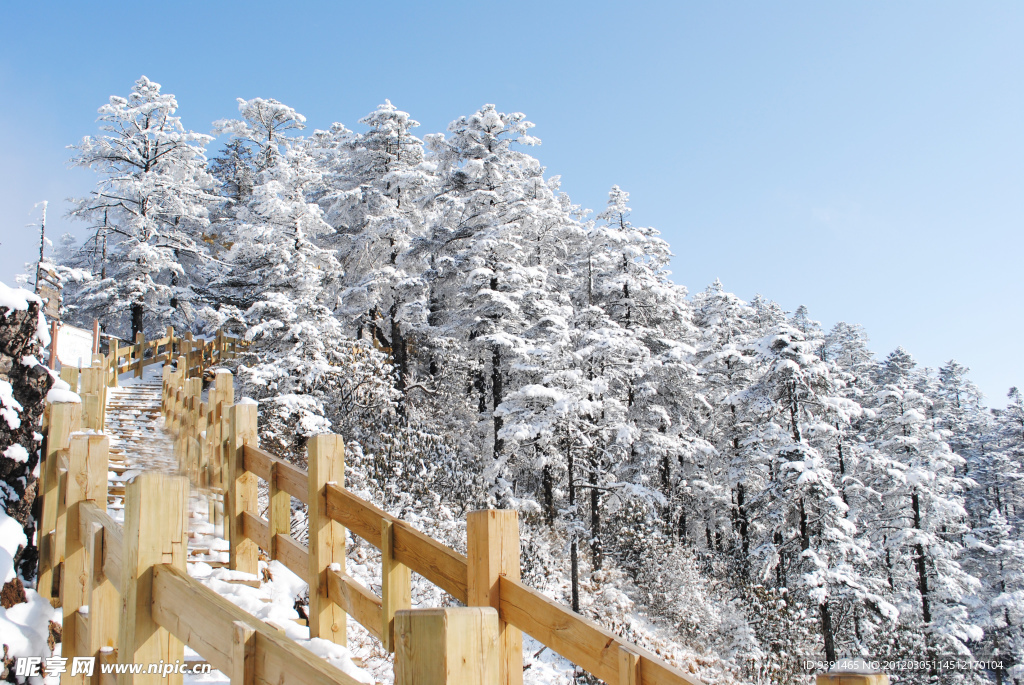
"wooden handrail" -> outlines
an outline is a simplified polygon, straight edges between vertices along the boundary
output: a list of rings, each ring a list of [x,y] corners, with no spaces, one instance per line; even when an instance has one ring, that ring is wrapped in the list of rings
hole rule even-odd
[[[497,608],[502,621],[533,636],[544,645],[611,685],[677,685],[699,683],[695,678],[669,665],[652,653],[630,643],[517,580],[502,575],[498,577]],[[408,567],[461,602],[469,604],[469,561],[467,557],[357,496],[338,483],[328,482],[321,491],[326,515],[378,549],[382,549],[382,527],[390,526],[391,560]],[[242,471],[270,483],[274,489],[307,504],[311,496],[308,472],[255,445],[253,440],[239,441],[238,448]],[[310,567],[309,549],[286,534],[278,518],[276,533],[272,533],[271,522],[248,509],[238,513],[238,532],[309,583]],[[382,599],[340,570],[328,570],[326,578],[326,598],[365,627],[374,636],[384,641]],[[192,410],[180,390],[172,404],[183,417]],[[195,427],[195,419],[174,419],[170,424]],[[184,373],[177,381],[179,388],[192,370],[186,361]]]
[[[321,658],[310,658],[309,652],[280,634],[274,629],[192,578],[185,572],[168,565],[158,565],[153,568],[153,615],[157,623],[205,658],[218,670],[229,674],[236,665],[237,651],[233,642],[233,624],[243,623],[256,633],[253,647],[254,681],[282,685],[307,685],[311,683],[339,683],[343,685],[361,685],[358,681]]]
[[[272,465],[277,465],[276,479],[277,487],[294,497],[304,504],[308,504],[308,474],[303,470],[286,461],[252,445],[246,444],[243,448],[245,468],[266,482],[271,483],[271,471]]]
[[[586,618],[576,613],[520,582],[500,576],[500,614],[503,619],[518,627],[557,653],[611,685],[620,685],[619,668],[623,649],[630,650],[640,656],[640,667],[644,685],[676,685],[680,682],[697,685],[700,681],[666,664],[650,652],[625,641]]]
[[[296,685],[313,682],[338,685],[355,685],[359,681],[285,637],[276,627],[268,625],[189,576],[185,567],[188,480],[148,472],[128,486],[124,527],[105,512],[108,439],[100,434],[72,433],[71,456],[58,495],[69,493],[68,488],[80,488],[66,496],[79,498],[69,510],[66,549],[87,549],[88,560],[73,577],[63,577],[65,653],[70,656],[98,656],[107,664],[102,647],[116,646],[116,663],[149,662],[158,654],[173,663],[183,644],[191,646],[214,667],[232,676],[232,682],[274,683]],[[381,600],[342,572],[329,571],[330,596],[381,638]],[[257,537],[261,520],[247,512],[242,513],[250,533]],[[101,489],[85,489],[89,477],[103,477]],[[148,639],[153,629],[167,632],[171,637]],[[106,582],[113,586],[111,594],[94,594]],[[181,682],[180,675],[172,675],[168,682]],[[239,627],[247,639],[238,641]],[[308,555],[298,544],[298,556]],[[122,602],[129,609],[119,613]],[[172,565],[158,561],[171,558]],[[84,495],[100,499],[80,499]]]
[[[165,336],[150,340],[143,339],[123,346],[114,338],[107,354],[99,356],[108,375],[113,375],[109,382],[111,386],[116,385],[116,376],[134,370],[140,375],[143,368],[156,364],[163,364],[176,359],[175,347],[180,351],[184,341],[188,340],[191,346],[200,343],[185,355],[190,376],[199,374],[203,370],[226,359],[236,358],[237,348],[247,344],[244,340],[219,333],[213,338],[193,340],[174,335],[173,328],[169,328]],[[145,357],[149,349],[153,352],[152,356]]]
[[[351,615],[378,640],[382,639],[382,620],[381,616],[382,600],[367,588],[343,572],[332,570],[328,571],[328,597]],[[308,548],[289,536],[278,534],[276,540],[280,554],[278,560],[303,579],[308,573]],[[244,534],[255,542],[264,550],[270,549],[271,543],[267,521],[248,512],[242,512]]]
[[[86,540],[91,532],[93,525],[99,525],[102,529],[102,546],[100,564],[94,564],[94,568],[99,568],[115,587],[121,588],[122,581],[123,529],[110,515],[93,502],[85,502],[80,505],[79,532],[80,539]]]
[[[699,680],[667,664],[651,652],[625,641],[593,622],[520,582],[500,577],[500,615],[502,619],[527,633],[552,650],[611,685],[620,685],[621,660],[637,658],[644,685],[697,684]],[[390,521],[394,526],[394,557],[463,603],[467,601],[468,562],[466,557],[343,488],[327,484],[327,514],[379,550],[381,521]],[[308,492],[308,476],[304,471],[258,447],[247,445],[243,447],[246,469],[269,482],[272,464],[278,464],[277,486],[298,498]],[[359,609],[351,599],[343,599],[341,574],[333,575],[328,588],[335,588],[330,597],[379,639],[380,604],[375,595]],[[280,533],[277,537],[282,563],[304,578],[307,567],[305,547]],[[245,518],[246,534],[252,529],[254,540],[265,550],[269,548],[269,529],[266,521],[247,514]],[[369,591],[349,578],[358,598],[364,598]]]
[[[466,557],[419,531],[406,522],[396,518],[342,488],[328,484],[327,489],[328,515],[380,550],[380,538],[381,522],[386,519],[394,524],[394,558],[447,592],[461,602],[466,603],[468,598],[467,563]]]
[[[367,588],[346,574],[336,570],[328,570],[327,580],[328,597],[342,608],[365,628],[378,640],[383,640],[382,621],[382,600]]]

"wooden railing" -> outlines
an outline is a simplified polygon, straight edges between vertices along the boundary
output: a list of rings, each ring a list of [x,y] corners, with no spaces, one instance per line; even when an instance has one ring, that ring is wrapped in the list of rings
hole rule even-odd
[[[165,336],[147,341],[143,333],[138,333],[134,345],[122,346],[116,338],[110,338],[108,352],[103,357],[109,386],[114,387],[118,384],[117,375],[134,371],[135,377],[142,377],[144,368],[151,365],[164,363],[183,357],[188,377],[201,377],[204,370],[228,360],[236,358],[240,349],[245,348],[246,342],[218,331],[212,339],[195,339],[190,331],[181,336],[175,336],[173,327],[167,327]]]
[[[113,664],[159,665],[156,672],[119,676],[118,682],[182,682],[181,670],[168,673],[169,667],[185,665],[184,644],[193,648],[215,668],[230,675],[232,683],[328,683],[352,685],[360,682],[286,638],[278,629],[249,614],[189,576],[186,571],[190,482],[187,478],[153,472],[141,474],[127,484],[124,526],[118,524],[106,511],[109,438],[103,434],[72,432],[66,447],[55,452],[66,468],[62,481],[64,541],[61,601],[63,616],[62,657],[92,656],[97,659],[92,681],[104,683],[103,665]],[[58,403],[51,406],[56,422],[74,425],[77,403]],[[86,677],[64,674],[62,682],[86,682]]]
[[[140,333],[134,345],[120,346],[118,339],[110,339],[107,354],[93,354],[92,365],[84,368],[63,365],[59,374],[82,399],[73,421],[74,429],[102,431],[106,424],[107,388],[118,386],[118,375],[131,372],[137,377],[142,377],[145,366],[167,362],[175,352],[179,353],[177,360],[180,368],[187,368],[190,376],[201,377],[204,371],[227,360],[235,359],[246,342],[219,332],[209,340],[195,339],[191,333],[176,337],[172,327],[168,327],[164,337],[149,341]],[[39,495],[42,501],[39,524],[39,560],[38,587],[41,595],[59,604],[61,556],[65,545],[63,519],[63,485],[57,457],[52,455],[67,447],[72,424],[63,423],[52,415],[48,404],[44,417],[44,434],[56,436],[45,443],[40,472]]]
[[[82,372],[83,403],[60,403],[50,406],[44,474],[46,496],[60,503],[47,547],[51,569],[63,561],[59,598],[65,617],[65,655],[98,655],[102,661],[174,663],[186,643],[236,682],[355,682],[352,678],[284,638],[276,628],[256,619],[189,577],[185,571],[187,499],[191,482],[211,494],[211,518],[228,539],[230,569],[256,575],[260,549],[309,582],[309,635],[345,645],[349,615],[395,655],[396,683],[413,683],[412,674],[437,671],[437,679],[414,682],[518,685],[523,680],[522,631],[610,685],[674,685],[699,682],[646,650],[628,642],[520,582],[519,522],[516,511],[474,511],[467,516],[467,555],[463,555],[346,490],[344,444],[339,435],[318,435],[308,442],[308,472],[258,447],[257,405],[249,399],[235,403],[232,374],[218,369],[204,402],[202,372],[234,352],[228,342],[186,344],[171,333],[163,339],[137,343],[121,365],[116,347],[108,356],[111,369],[136,370],[180,351],[175,368],[164,365],[162,412],[185,478],[145,473],[127,485],[124,528],[106,514],[107,436],[77,432],[90,396],[105,393],[104,361]],[[345,528],[380,550],[382,562],[381,596],[346,574]],[[413,570],[470,609],[411,610],[411,575]],[[307,506],[308,546],[291,537],[291,497]],[[266,518],[259,513],[258,480],[266,481],[270,492]],[[470,664],[472,673],[453,668],[455,662]],[[102,420],[101,411],[88,414],[93,425]]]
[[[230,567],[236,570],[256,574],[259,549],[309,582],[309,634],[345,645],[347,616],[351,616],[390,651],[396,648],[395,616],[411,606],[410,571],[414,571],[462,603],[474,607],[491,607],[498,611],[501,683],[508,685],[522,682],[522,631],[610,685],[675,685],[699,682],[646,650],[630,643],[521,582],[518,518],[515,511],[478,510],[467,515],[467,555],[461,554],[351,493],[344,486],[344,443],[339,435],[317,435],[308,442],[308,472],[258,447],[257,405],[250,401],[232,405],[231,375],[220,370],[206,402],[201,402],[199,381],[165,369],[165,423],[178,433],[177,445],[187,470],[196,480],[224,491],[225,532],[230,544]],[[380,596],[345,573],[345,528],[380,550],[382,559],[382,592]],[[291,538],[291,497],[307,505],[308,547]],[[270,494],[266,517],[261,516],[257,505],[258,480],[266,481]]]

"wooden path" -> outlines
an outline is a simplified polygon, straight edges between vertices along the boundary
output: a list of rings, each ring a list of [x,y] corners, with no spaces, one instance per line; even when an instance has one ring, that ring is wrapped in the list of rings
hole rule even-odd
[[[110,389],[107,395],[105,432],[111,436],[110,454],[111,470],[117,472],[129,469],[160,470],[176,474],[178,467],[172,453],[173,440],[162,428],[161,413],[162,385],[157,382]]]
[[[156,472],[174,475],[179,474],[180,466],[174,452],[174,440],[165,428],[161,407],[163,394],[162,382],[148,382],[108,389],[106,402],[105,433],[110,439],[109,456],[108,511],[120,521],[126,493],[125,481],[143,472]],[[223,532],[210,521],[210,514],[218,512],[223,506],[222,498],[192,488],[190,500],[188,563],[203,562],[215,568],[228,566],[227,545],[222,536]]]

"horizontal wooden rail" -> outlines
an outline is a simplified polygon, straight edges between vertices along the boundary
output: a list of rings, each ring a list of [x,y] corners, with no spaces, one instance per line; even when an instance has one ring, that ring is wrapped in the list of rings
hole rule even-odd
[[[120,525],[94,502],[87,501],[80,504],[79,521],[79,533],[80,539],[85,540],[89,535],[94,524],[99,524],[102,528],[102,549],[100,563],[93,566],[101,569],[104,576],[109,579],[115,588],[122,588],[123,529]]]
[[[120,340],[112,336],[105,336],[108,340],[108,351],[104,354],[94,354],[92,364],[103,368],[103,384],[113,387],[118,386],[118,375],[133,372],[140,378],[144,368],[156,364],[164,364],[183,357],[188,370],[187,377],[199,376],[204,370],[225,360],[236,358],[239,349],[249,345],[244,340],[225,335],[219,330],[215,337],[207,340],[193,338],[191,332],[181,336],[176,336],[172,327],[168,327],[165,336],[147,341],[140,332],[134,342]]]
[[[248,511],[242,511],[243,525],[242,527],[244,536],[252,540],[263,549],[267,550],[271,549],[271,538],[268,523],[263,519],[255,515]]]
[[[335,570],[329,570],[327,574],[327,586],[329,599],[340,606],[378,640],[383,640],[382,621],[382,600],[367,588],[346,574]]]
[[[142,359],[141,362],[137,361],[129,361],[119,365],[117,369],[118,374],[126,373],[141,366],[142,368],[156,364],[163,364],[173,358],[166,353],[155,355],[151,357]]]
[[[387,520],[393,522],[394,558],[465,604],[468,598],[468,563],[466,557],[417,530],[407,523],[388,514],[344,489],[328,484],[326,488],[328,515],[380,550],[381,541],[380,534],[382,521]]]
[[[638,656],[643,685],[678,685],[682,683],[699,685],[700,681],[668,665],[652,653],[625,641],[591,621],[518,581],[499,576],[500,618],[519,628],[568,660],[611,685],[631,685],[620,680],[620,661],[625,658],[623,651]]]
[[[340,683],[344,685],[358,685],[359,681],[279,634],[277,630],[248,613],[192,578],[185,572],[167,565],[158,565],[153,568],[153,616],[158,624],[207,659],[214,668],[229,674],[236,668],[237,651],[234,641],[234,623],[242,623],[254,630],[253,682],[275,685],[306,685],[310,683]]]
[[[275,536],[277,544],[277,560],[281,561],[285,566],[302,578],[305,579],[308,573],[308,550],[306,547],[289,536],[279,534]]]
[[[272,466],[276,464],[276,482],[279,489],[284,491],[304,504],[308,504],[308,474],[303,470],[286,461],[252,445],[246,444],[244,448],[244,462],[245,470],[253,473],[266,482],[270,483]]]
[[[327,586],[329,599],[337,604],[362,625],[378,640],[382,640],[382,600],[367,588],[346,574],[339,571],[329,570],[327,574]],[[288,536],[280,534],[275,536],[279,554],[278,559],[288,568],[304,579],[308,573],[308,549]],[[269,526],[266,521],[247,512],[242,512],[244,535],[266,550],[271,548]]]

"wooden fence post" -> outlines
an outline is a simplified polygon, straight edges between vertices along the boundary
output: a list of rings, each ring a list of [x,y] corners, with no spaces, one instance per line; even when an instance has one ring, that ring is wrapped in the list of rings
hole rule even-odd
[[[239,621],[234,621],[232,625],[233,630],[232,639],[231,671],[228,675],[231,685],[255,685],[256,651],[256,632],[252,627]]]
[[[276,535],[281,534],[287,536],[291,534],[291,496],[285,491],[279,488],[278,481],[279,462],[273,461],[271,465],[271,471],[269,483],[268,525],[270,540],[270,547],[267,551],[271,559],[280,559]]]
[[[107,476],[109,439],[103,435],[75,433],[70,439],[66,493],[66,533],[61,595],[63,611],[62,657],[85,656],[80,647],[89,645],[88,616],[84,617],[84,625],[79,625],[79,609],[87,603],[92,584],[92,565],[88,556],[86,546],[80,535],[80,509],[82,502],[89,501],[97,503],[105,509],[107,497]],[[77,634],[82,627],[86,628],[86,635]],[[84,683],[84,678],[75,680]]]
[[[112,368],[112,377],[109,383],[110,387],[119,387],[118,367],[119,357],[119,341],[115,338],[110,338],[109,343],[109,351],[108,355],[111,360]]]
[[[185,380],[184,387],[184,401],[182,426],[178,438],[180,442],[180,450],[179,454],[182,458],[186,454],[189,440],[198,437],[198,413],[202,390],[202,380],[198,378],[190,378]]]
[[[258,545],[244,535],[243,511],[258,516],[258,504],[257,479],[256,475],[245,470],[243,445],[257,446],[257,404],[235,404],[231,408],[228,447],[228,456],[231,471],[228,486],[227,516],[229,520],[230,569],[256,575],[258,571]]]
[[[194,341],[193,334],[189,331],[187,331],[184,336],[183,347],[183,353],[182,353],[186,360],[185,373],[185,378],[188,378],[188,374],[193,362],[194,354],[193,355],[194,345]]]
[[[106,396],[105,369],[101,366],[95,365],[91,367],[81,369],[82,424],[85,429],[100,431],[104,429],[105,400]]]
[[[395,616],[396,647],[394,667],[395,685],[498,685],[500,676],[498,648],[498,616],[495,608],[449,608],[401,610]]]
[[[171,378],[172,373],[170,364],[165,364],[162,369],[162,385],[161,414],[169,427],[169,413],[168,409],[169,405]]]
[[[39,568],[37,586],[39,594],[50,601],[56,607],[60,598],[53,595],[53,573],[63,549],[56,549],[57,537],[56,532],[62,501],[58,468],[59,453],[69,446],[71,433],[80,429],[81,417],[81,404],[77,402],[60,402],[51,404],[49,408],[49,424],[43,462],[40,468],[42,478],[39,487],[39,495],[42,499],[41,519],[37,535],[39,551]]]
[[[164,348],[164,355],[166,362],[164,363],[169,363],[173,358],[173,342],[174,330],[173,326],[166,326],[165,333],[166,342]],[[158,355],[160,352],[158,345],[154,350],[154,355]]]
[[[92,565],[91,573],[92,577],[84,602],[89,608],[87,649],[84,656],[98,656],[106,649],[116,649],[118,642],[118,629],[121,607],[121,591],[105,573],[103,567],[108,545],[106,538],[108,534],[100,524],[93,524],[91,530],[87,531],[88,537],[85,541],[87,557]],[[104,502],[98,502],[97,506],[104,506]]]
[[[52,320],[50,333],[51,339],[49,350],[48,368],[52,370],[56,370],[57,354],[57,344],[59,329],[58,323],[56,320]]]
[[[223,487],[225,481],[229,475],[229,458],[225,451],[225,442],[227,438],[225,424],[228,420],[231,406],[234,402],[233,374],[226,370],[220,370],[216,375],[214,386],[208,396],[209,404],[212,411],[212,423],[208,422],[208,432],[212,429],[211,476],[210,485],[216,487]]]
[[[633,651],[624,646],[620,645],[618,650],[619,672],[619,685],[642,685],[640,669],[640,657]]]
[[[518,513],[513,510],[480,510],[467,514],[468,606],[488,606],[499,610],[499,577],[504,576],[511,580],[520,581],[520,555]],[[501,676],[500,685],[521,685],[523,681],[522,670],[522,632],[517,628],[499,620],[499,656]]]
[[[328,516],[326,508],[326,485],[331,483],[344,487],[344,442],[340,435],[324,434],[311,438],[308,443],[308,541],[309,621],[310,637],[318,637],[343,645],[347,645],[347,616],[340,606],[330,601],[328,597],[327,571],[332,564],[339,564],[344,573],[346,558],[345,528]]]
[[[145,354],[145,344],[146,340],[143,332],[139,331],[136,335],[135,348],[134,347],[137,357],[135,376],[140,379],[143,375],[143,362]]]
[[[215,336],[214,351],[216,355],[216,361],[211,363],[221,364],[223,360],[224,336],[223,329],[218,329]],[[211,353],[211,361],[213,358],[213,353]]]
[[[62,367],[59,375],[61,380],[63,380],[69,384],[71,392],[78,392],[79,378],[79,369],[75,366],[68,365]]]
[[[382,567],[382,643],[389,652],[395,652],[395,630],[394,617],[397,611],[411,608],[411,575],[409,567],[394,560],[394,542],[393,535],[394,525],[390,520],[382,519],[382,541],[381,545]]]
[[[216,444],[215,435],[217,427],[213,421],[215,413],[208,404],[206,407],[206,414],[203,421],[205,436],[200,442],[200,451],[198,457],[197,483],[204,488],[209,486],[209,472],[211,455],[213,451],[213,446]]]
[[[122,617],[119,633],[118,663],[173,663],[184,659],[184,644],[156,622],[152,615],[153,566],[161,564],[169,564],[184,571],[186,567],[189,482],[187,478],[149,472],[141,474],[127,484],[124,530]],[[182,683],[182,674],[173,674],[167,679],[160,674],[123,675],[119,680],[123,685],[145,683]]]
[[[196,451],[194,457],[190,462],[191,476],[195,484],[200,484],[200,469],[203,462],[203,453],[208,442],[209,433],[208,418],[208,406],[206,402],[199,402],[198,407],[197,420],[195,432]]]

